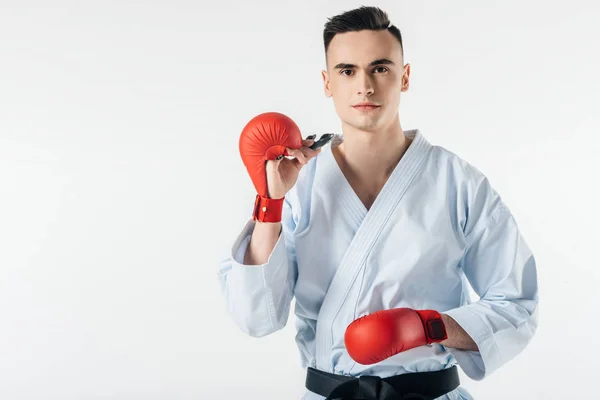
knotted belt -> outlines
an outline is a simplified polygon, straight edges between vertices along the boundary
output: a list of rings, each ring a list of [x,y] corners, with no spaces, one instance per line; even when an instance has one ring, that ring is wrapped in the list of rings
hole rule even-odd
[[[433,400],[456,389],[460,384],[457,366],[438,371],[417,373],[409,373],[383,378],[376,376],[366,376],[354,377],[329,373],[309,367],[307,373],[305,386],[310,391],[325,397],[328,400]]]

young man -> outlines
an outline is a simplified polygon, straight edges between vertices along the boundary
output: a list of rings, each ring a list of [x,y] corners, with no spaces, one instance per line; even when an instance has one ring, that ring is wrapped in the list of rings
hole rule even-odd
[[[481,380],[519,354],[533,337],[537,326],[538,291],[535,260],[509,210],[481,172],[449,151],[429,143],[420,130],[403,130],[399,116],[400,95],[409,89],[410,65],[404,63],[400,31],[389,22],[386,13],[374,7],[362,7],[331,18],[325,26],[324,35],[327,70],[322,72],[325,94],[333,99],[344,132],[321,150],[311,151],[312,139],[285,148],[292,158],[268,158],[261,177],[269,192],[256,197],[259,211],[236,238],[231,254],[219,266],[219,277],[230,314],[241,329],[249,335],[261,337],[286,326],[291,302],[295,297],[296,340],[307,374],[305,399],[409,399],[472,399],[458,383],[456,364],[472,379]],[[469,301],[467,282],[481,298]]]

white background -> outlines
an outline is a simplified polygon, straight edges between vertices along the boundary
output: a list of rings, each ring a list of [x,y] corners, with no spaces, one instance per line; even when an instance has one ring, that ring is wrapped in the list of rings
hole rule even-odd
[[[292,117],[306,135],[331,131],[342,133],[331,100],[324,96],[320,73],[324,66],[322,31],[326,18],[364,4],[357,1],[202,2],[198,1],[100,1],[92,2],[55,2],[0,1],[0,399],[293,399],[302,396],[304,380],[290,322],[284,330],[260,339],[246,337],[228,318],[216,279],[216,268],[249,217],[255,192],[239,157],[237,142],[242,126],[259,112],[280,111]],[[410,92],[403,94],[401,120],[404,129],[420,128],[428,140],[451,150],[481,169],[508,203],[538,260],[541,305],[540,328],[529,348],[483,382],[474,382],[462,375],[464,385],[478,399],[537,399],[592,398],[596,396],[599,268],[598,123],[599,79],[597,3],[532,1],[376,1],[368,4],[381,6],[404,34],[405,60],[412,64]]]

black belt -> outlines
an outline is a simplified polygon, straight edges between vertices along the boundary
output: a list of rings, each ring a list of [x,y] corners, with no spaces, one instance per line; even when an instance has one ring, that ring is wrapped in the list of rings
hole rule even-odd
[[[355,377],[333,374],[308,367],[305,386],[310,391],[326,397],[326,400],[406,400],[410,399],[433,400],[456,389],[460,384],[457,366],[438,371],[418,373],[409,373],[383,378],[376,376],[365,376]]]

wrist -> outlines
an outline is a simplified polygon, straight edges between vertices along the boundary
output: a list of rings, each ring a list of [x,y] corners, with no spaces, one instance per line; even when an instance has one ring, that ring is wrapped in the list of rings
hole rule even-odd
[[[280,222],[282,218],[282,213],[283,205],[285,197],[274,199],[262,196],[257,193],[255,200],[254,208],[252,218],[253,216],[253,220],[260,222]]]
[[[421,318],[423,325],[426,338],[428,344],[441,342],[447,339],[448,335],[444,318],[444,315],[439,313],[434,310],[415,310]]]

